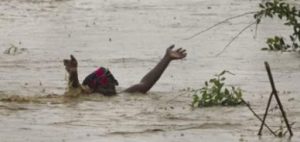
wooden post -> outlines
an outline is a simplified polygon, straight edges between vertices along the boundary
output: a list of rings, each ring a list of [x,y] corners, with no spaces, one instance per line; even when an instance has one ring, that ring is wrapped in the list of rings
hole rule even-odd
[[[278,104],[283,117],[286,124],[288,130],[290,134],[290,136],[293,136],[293,132],[292,131],[285,112],[282,105],[277,93],[273,79],[272,75],[271,70],[268,63],[266,62],[265,61],[265,66],[268,73],[269,79],[271,84],[272,90],[271,96],[270,96],[266,111],[264,118],[265,119],[267,115],[267,111],[268,111],[271,100],[273,95],[274,95],[276,100]],[[258,134],[261,135],[261,131],[263,126],[264,126],[264,119],[261,126],[261,128]]]
[[[258,135],[261,135],[262,130],[265,123],[266,118],[268,113],[269,107],[270,106],[273,95],[273,91],[270,95],[267,106],[265,112],[262,122],[261,126],[259,130]],[[273,132],[272,134],[274,134]],[[276,134],[275,135],[276,137]]]

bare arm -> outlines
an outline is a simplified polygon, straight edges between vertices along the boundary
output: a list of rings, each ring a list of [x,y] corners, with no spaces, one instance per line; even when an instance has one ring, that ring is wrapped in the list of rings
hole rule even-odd
[[[69,82],[69,87],[77,88],[81,86],[80,85],[78,78],[77,65],[77,61],[73,55],[70,56],[71,59],[69,60],[70,59],[65,59],[64,62],[65,67],[66,71],[69,73],[69,77],[68,84]]]
[[[127,92],[131,93],[136,92],[145,93],[150,90],[153,86],[158,80],[160,78],[162,74],[168,66],[171,61],[173,60],[182,59],[186,57],[186,50],[184,50],[180,48],[176,50],[171,50],[176,46],[172,45],[171,45],[167,50],[165,55],[156,66],[141,79],[140,83],[134,85],[126,89],[125,92]]]

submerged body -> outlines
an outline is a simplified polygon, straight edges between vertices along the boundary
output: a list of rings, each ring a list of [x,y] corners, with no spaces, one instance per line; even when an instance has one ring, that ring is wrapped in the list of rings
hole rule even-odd
[[[111,72],[107,69],[102,67],[98,68],[97,70],[86,77],[81,85],[79,82],[78,77],[77,67],[78,65],[77,61],[73,55],[71,55],[71,59],[64,59],[64,63],[66,70],[69,74],[69,81],[68,86],[69,84],[68,90],[65,95],[77,96],[81,94],[88,94],[96,92],[105,95],[113,95],[117,94],[115,87],[118,85],[118,81],[114,77]],[[164,71],[172,60],[182,59],[186,57],[186,50],[180,48],[176,50],[172,49],[176,46],[172,45],[166,50],[165,55],[155,67],[143,77],[139,83],[135,84],[124,90],[125,92],[134,93],[134,92],[145,93],[149,91],[158,80],[161,76]]]

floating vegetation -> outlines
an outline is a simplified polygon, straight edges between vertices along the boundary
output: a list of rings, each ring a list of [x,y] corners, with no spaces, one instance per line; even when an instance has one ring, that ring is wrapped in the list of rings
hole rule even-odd
[[[4,54],[11,55],[17,55],[27,51],[27,49],[25,48],[19,48],[16,46],[12,44],[11,44],[9,48],[4,51]]]
[[[225,86],[225,82],[226,78],[223,76],[227,73],[232,74],[231,72],[225,70],[220,73],[221,74],[217,74],[216,73],[215,78],[210,79],[209,81],[205,81],[205,85],[203,88],[195,90],[193,96],[192,107],[205,107],[218,105],[225,106],[233,106],[243,104],[242,95],[242,90],[233,86],[230,87],[230,89]]]
[[[260,23],[263,17],[268,17],[270,18],[277,17],[281,20],[285,20],[284,26],[285,25],[293,28],[293,32],[290,36],[289,34],[290,42],[291,44],[286,43],[283,37],[277,36],[272,37],[267,39],[266,44],[267,42],[268,48],[264,48],[261,50],[278,51],[295,51],[299,50],[300,34],[300,24],[298,20],[300,17],[300,11],[296,9],[296,7],[289,4],[282,0],[272,0],[274,1],[269,1],[259,4],[259,7],[261,10],[257,12],[254,16],[257,25]]]
[[[283,38],[281,37],[276,36],[273,38],[268,38],[266,43],[267,43],[269,48],[262,48],[262,50],[266,50],[277,51],[287,51],[288,48],[290,48],[290,46],[286,44],[285,43]]]

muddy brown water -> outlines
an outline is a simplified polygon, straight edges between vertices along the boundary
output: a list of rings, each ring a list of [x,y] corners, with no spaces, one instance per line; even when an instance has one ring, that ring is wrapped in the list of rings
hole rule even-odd
[[[299,141],[299,120],[300,113],[299,96],[300,57],[298,53],[276,53],[259,51],[264,46],[266,37],[276,34],[286,35],[291,31],[283,26],[279,20],[264,20],[259,27],[255,38],[255,27],[249,28],[219,56],[214,56],[244,27],[254,20],[250,15],[229,21],[215,28],[188,40],[184,40],[225,18],[243,13],[256,10],[259,0],[156,0],[50,0],[2,0],[0,4],[0,37],[0,75],[1,97],[12,96],[28,97],[37,101],[23,101],[0,102],[0,138],[1,142],[81,141],[170,141],[174,142],[178,141],[229,141]],[[251,103],[255,111],[262,116],[271,90],[264,67],[263,61],[269,61],[274,75],[275,82],[290,122],[294,122],[293,128],[294,137],[275,138],[265,129],[262,137],[256,136],[260,123],[245,106],[237,107],[220,107],[202,108],[191,110],[190,105],[193,96],[186,88],[201,88],[206,80],[225,69],[235,73],[235,76],[227,76],[227,83],[241,87],[244,91],[244,98]],[[165,48],[172,44],[186,48],[188,52],[188,56],[185,60],[173,62],[154,88],[147,95],[137,94],[120,94],[114,97],[106,97],[96,94],[75,99],[68,99],[61,96],[64,92],[66,84],[65,73],[62,60],[72,54],[79,59],[79,75],[80,81],[98,66],[108,66],[120,83],[120,90],[136,82],[157,63],[164,53]],[[270,112],[267,122],[273,129],[277,129],[281,124],[279,111]],[[7,49],[16,50],[7,55]],[[57,96],[47,97],[48,94],[59,94]],[[298,6],[299,1],[289,1]]]

